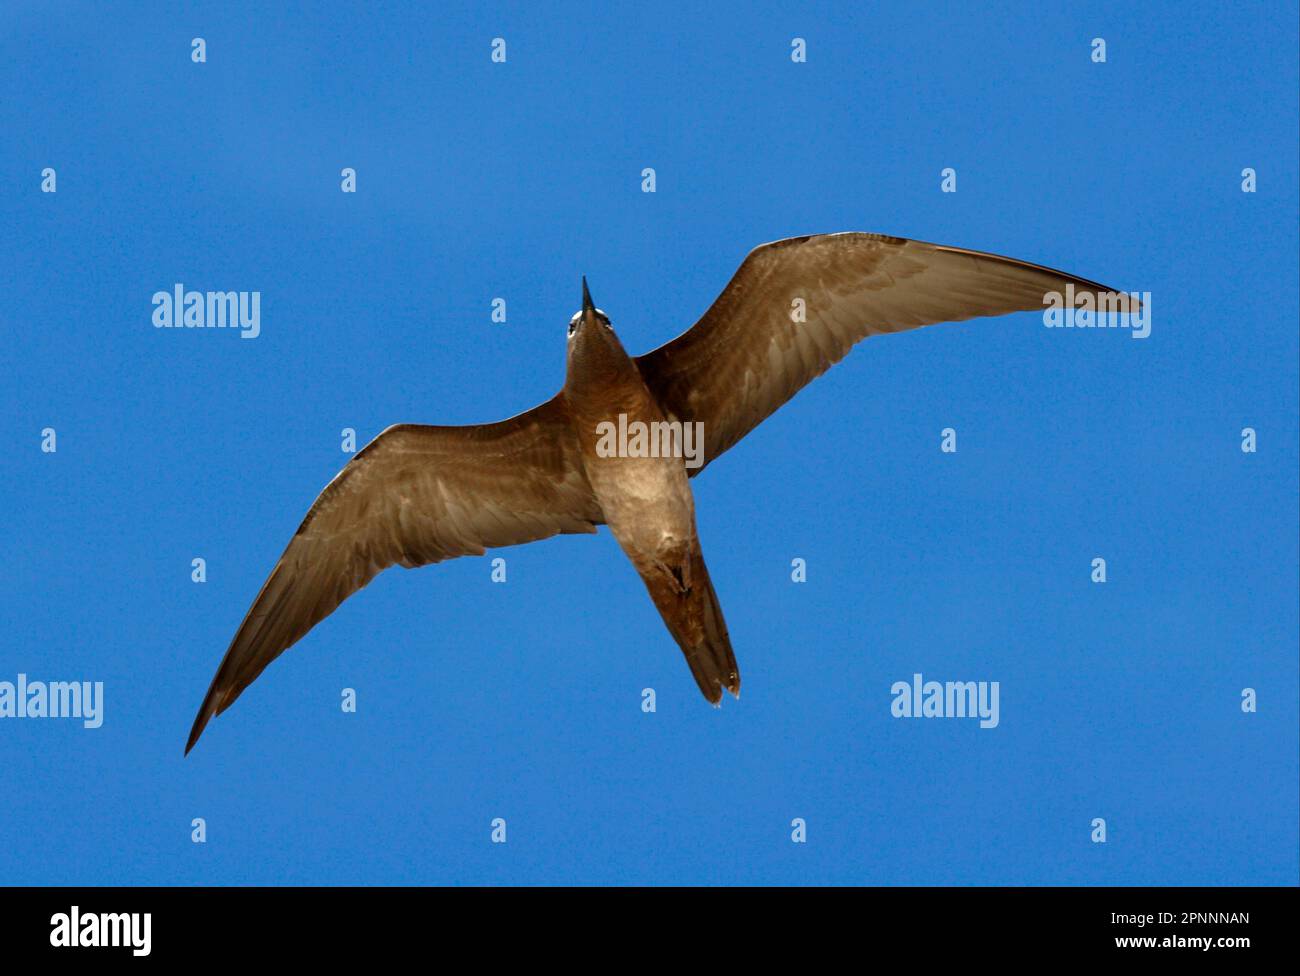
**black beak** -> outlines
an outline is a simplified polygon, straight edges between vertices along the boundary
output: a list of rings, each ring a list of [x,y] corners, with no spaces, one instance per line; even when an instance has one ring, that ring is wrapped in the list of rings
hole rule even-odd
[[[582,298],[582,310],[585,316],[594,312],[595,307],[589,292],[585,276],[582,276],[582,289],[583,293]]]

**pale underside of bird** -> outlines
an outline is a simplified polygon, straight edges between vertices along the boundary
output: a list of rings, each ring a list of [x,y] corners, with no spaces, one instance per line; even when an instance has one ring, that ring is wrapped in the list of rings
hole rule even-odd
[[[689,480],[866,337],[937,323],[1044,308],[1048,296],[1072,292],[1121,313],[1138,311],[1136,299],[1072,275],[1001,256],[874,234],[846,233],[784,239],[754,249],[704,316],[679,337],[643,356],[630,357],[583,285],[583,309],[570,320],[565,384],[556,397],[500,423],[467,426],[392,425],[357,454],[318,496],[246,614],[204,698],[185,748],[188,754],[212,716],[224,712],[266,666],[381,571],[394,564],[410,568],[567,533],[591,533],[606,523],[640,575],[707,701],[719,704],[724,689],[739,693],[739,673],[718,599],[703,561]],[[626,423],[691,425],[702,434],[702,457],[691,467],[683,456],[646,457],[602,449],[602,439],[621,415]]]

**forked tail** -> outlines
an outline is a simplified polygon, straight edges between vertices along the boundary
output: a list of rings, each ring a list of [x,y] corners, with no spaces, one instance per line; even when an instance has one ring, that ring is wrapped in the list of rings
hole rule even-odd
[[[641,573],[652,598],[670,632],[682,650],[700,690],[711,703],[720,704],[723,688],[738,696],[740,684],[739,672],[721,607],[704,562],[702,552],[697,541],[688,557],[689,565],[667,571],[659,567]]]

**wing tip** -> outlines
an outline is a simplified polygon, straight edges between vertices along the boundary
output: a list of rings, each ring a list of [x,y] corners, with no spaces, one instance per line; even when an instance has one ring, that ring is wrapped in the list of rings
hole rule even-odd
[[[206,726],[217,710],[212,707],[213,695],[211,690],[200,707],[193,724],[183,754],[187,757],[205,730]]]
[[[206,719],[201,715],[197,717],[190,733],[184,749],[184,756],[188,756],[200,737],[206,723]]]

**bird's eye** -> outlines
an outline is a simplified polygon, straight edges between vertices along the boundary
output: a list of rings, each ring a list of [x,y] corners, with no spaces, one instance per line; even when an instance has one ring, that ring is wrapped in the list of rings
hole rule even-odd
[[[568,336],[571,337],[575,334],[577,327],[577,322],[578,321],[574,320],[569,323],[568,330]]]

